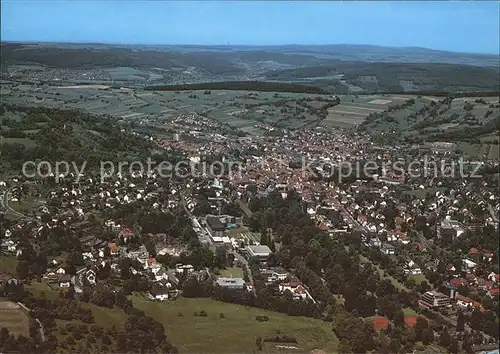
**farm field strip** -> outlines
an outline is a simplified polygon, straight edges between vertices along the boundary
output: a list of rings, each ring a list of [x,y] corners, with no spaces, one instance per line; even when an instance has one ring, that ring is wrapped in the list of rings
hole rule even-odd
[[[24,313],[20,306],[12,302],[6,301],[0,301],[0,328],[4,327],[8,329],[11,334],[29,336],[29,320],[28,316]]]

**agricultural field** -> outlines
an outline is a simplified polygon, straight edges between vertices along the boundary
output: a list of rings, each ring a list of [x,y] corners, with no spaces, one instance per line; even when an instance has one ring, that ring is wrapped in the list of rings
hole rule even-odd
[[[23,335],[27,337],[29,336],[29,318],[19,305],[9,301],[0,301],[0,328],[4,328],[8,329],[11,334],[17,335]]]
[[[252,135],[266,135],[273,128],[293,129],[322,127],[331,128],[360,128],[379,134],[393,133],[404,138],[424,138],[441,139],[442,135],[455,135],[466,129],[477,129],[498,117],[498,97],[478,97],[456,98],[448,103],[443,103],[445,97],[420,96],[413,94],[401,94],[341,95],[231,90],[211,90],[157,91],[136,86],[124,87],[99,84],[74,84],[54,86],[46,85],[31,85],[12,83],[3,84],[1,90],[4,101],[19,104],[32,104],[81,109],[97,114],[111,115],[124,120],[134,121],[142,125],[155,125],[159,130],[173,118],[182,114],[196,114],[208,117],[233,129]],[[474,152],[471,157],[485,154],[493,159],[499,155],[492,143],[496,138],[491,136],[491,130],[481,134],[482,141],[474,144],[487,144]],[[129,68],[114,68],[109,75],[146,77],[147,75]],[[37,143],[29,138],[9,138],[28,146]],[[36,126],[23,132],[35,131]],[[406,104],[410,99],[413,104]],[[340,102],[335,103],[337,96]]]
[[[433,97],[419,96],[406,103],[393,107],[387,107],[384,111],[370,115],[361,125],[361,129],[392,140],[397,139],[405,139],[414,143],[419,143],[425,141],[446,141],[458,143],[458,150],[472,159],[487,158],[493,159],[498,158],[498,136],[500,113],[500,103],[498,97],[470,97],[449,99]]]
[[[396,96],[374,95],[370,95],[368,96],[341,96],[341,104],[328,109],[328,115],[325,120],[322,121],[322,125],[329,127],[343,127],[348,128],[356,126],[362,123],[370,113],[378,113],[383,112],[386,108],[403,103],[412,96]]]
[[[134,306],[160,322],[164,324],[167,336],[181,353],[252,353],[256,351],[256,338],[260,336],[264,342],[267,337],[273,337],[278,333],[296,338],[297,343],[281,343],[282,345],[291,346],[294,353],[305,353],[315,349],[321,349],[328,353],[337,352],[337,341],[331,329],[331,324],[314,319],[301,317],[290,317],[286,315],[264,310],[226,303],[208,299],[191,299],[181,298],[172,302],[153,302],[141,297],[132,296]],[[263,352],[280,352],[279,343],[269,342],[263,345]],[[267,316],[269,321],[260,322],[256,320],[256,316]],[[207,316],[195,316],[195,311],[198,315],[202,310],[206,312]]]

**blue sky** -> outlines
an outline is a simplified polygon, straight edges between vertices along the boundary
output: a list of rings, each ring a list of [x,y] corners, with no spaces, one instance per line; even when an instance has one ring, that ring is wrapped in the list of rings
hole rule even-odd
[[[500,6],[498,1],[392,2],[388,1],[372,2],[355,2],[347,1],[325,2],[301,1],[291,2],[279,1],[275,2],[267,1],[246,2],[242,1],[187,1],[67,0],[1,0],[1,40],[12,41],[89,42],[135,44],[259,44],[263,45],[286,44],[364,44],[394,46],[415,46],[454,51],[499,54],[500,48],[499,28]]]

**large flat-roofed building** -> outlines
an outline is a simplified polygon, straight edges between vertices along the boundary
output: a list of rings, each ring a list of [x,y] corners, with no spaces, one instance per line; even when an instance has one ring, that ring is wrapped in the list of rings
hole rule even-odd
[[[255,245],[253,246],[247,246],[245,250],[248,258],[256,257],[260,259],[262,261],[266,261],[268,257],[272,252],[269,248],[268,246],[262,245]]]
[[[208,216],[206,219],[207,230],[210,237],[211,242],[215,245],[223,246],[230,246],[231,244],[230,238],[226,234],[226,224],[222,222],[219,218],[212,216]]]
[[[420,300],[419,303],[420,306],[426,308],[438,308],[445,307],[449,305],[450,305],[450,298],[446,295],[442,293],[435,291],[427,291],[426,293],[422,295]]]
[[[222,287],[232,289],[243,289],[245,285],[244,279],[240,278],[235,278],[219,277],[217,280],[217,284]]]
[[[211,216],[210,216],[206,218],[206,223],[209,230],[213,236],[220,237],[224,236],[224,233],[226,229],[226,225],[223,224],[218,218]]]
[[[455,220],[450,220],[446,219],[441,222],[440,227],[438,230],[438,237],[441,238],[449,236],[452,240],[453,239],[460,236],[465,233],[466,229],[465,228],[459,221]]]

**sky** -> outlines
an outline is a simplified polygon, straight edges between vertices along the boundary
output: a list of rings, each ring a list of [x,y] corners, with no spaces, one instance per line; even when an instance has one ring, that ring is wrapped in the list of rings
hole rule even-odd
[[[311,1],[205,1],[85,0],[1,0],[1,41],[82,42],[125,44],[212,44],[253,45],[307,44],[361,44],[406,47],[421,47],[459,52],[500,54],[500,2],[494,1],[403,1],[399,2]]]

